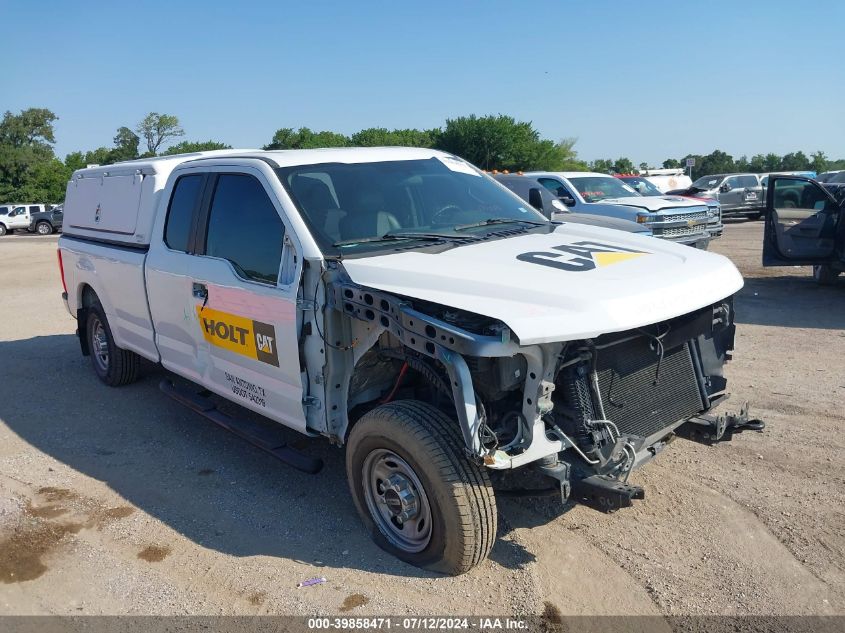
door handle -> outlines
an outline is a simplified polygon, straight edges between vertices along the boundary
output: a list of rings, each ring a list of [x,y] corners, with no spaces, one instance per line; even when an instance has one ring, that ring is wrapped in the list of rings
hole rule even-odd
[[[194,282],[193,285],[192,293],[195,298],[202,299],[208,299],[208,290],[205,284],[198,283]]]
[[[198,299],[202,299],[202,303],[201,310],[205,308],[208,301],[208,290],[206,284],[198,283],[194,282],[192,286],[192,295]]]

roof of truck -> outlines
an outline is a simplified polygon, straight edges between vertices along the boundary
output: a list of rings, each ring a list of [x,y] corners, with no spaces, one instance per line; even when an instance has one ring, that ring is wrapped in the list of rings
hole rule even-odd
[[[269,161],[280,167],[337,162],[341,163],[374,162],[397,160],[427,159],[436,156],[450,156],[448,153],[426,148],[394,147],[348,147],[293,150],[269,150],[239,149],[217,150],[172,155],[140,159],[81,169],[74,172],[74,177],[89,177],[118,172],[158,173],[169,172],[181,163],[224,158],[242,158]]]

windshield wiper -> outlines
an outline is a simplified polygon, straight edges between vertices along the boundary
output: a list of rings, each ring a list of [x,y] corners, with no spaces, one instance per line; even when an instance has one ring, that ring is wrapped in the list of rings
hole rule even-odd
[[[374,236],[351,239],[334,242],[332,246],[340,247],[363,243],[367,243],[398,240],[422,240],[431,241],[456,240],[466,240],[471,238],[464,236],[436,233],[398,232],[390,232],[380,236]]]
[[[459,225],[453,227],[453,230],[458,231],[473,228],[498,224],[517,223],[521,223],[539,226],[545,226],[550,222],[542,222],[538,221],[512,218],[490,218],[488,219],[474,223]]]

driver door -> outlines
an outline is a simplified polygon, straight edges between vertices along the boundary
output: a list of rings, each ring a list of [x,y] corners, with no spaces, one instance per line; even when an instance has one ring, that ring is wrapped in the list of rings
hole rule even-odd
[[[832,195],[818,183],[808,178],[793,176],[770,176],[766,198],[766,214],[763,255],[763,266],[826,264],[834,258],[837,226],[842,220],[842,209]]]

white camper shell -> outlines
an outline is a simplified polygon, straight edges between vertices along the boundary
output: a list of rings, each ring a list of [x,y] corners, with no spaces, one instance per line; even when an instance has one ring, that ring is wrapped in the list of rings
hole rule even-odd
[[[116,244],[149,245],[152,230],[159,199],[171,173],[177,166],[193,159],[241,153],[245,150],[215,150],[117,163],[117,164],[81,169],[74,172],[66,190],[64,223],[67,230],[77,236],[107,241]]]

